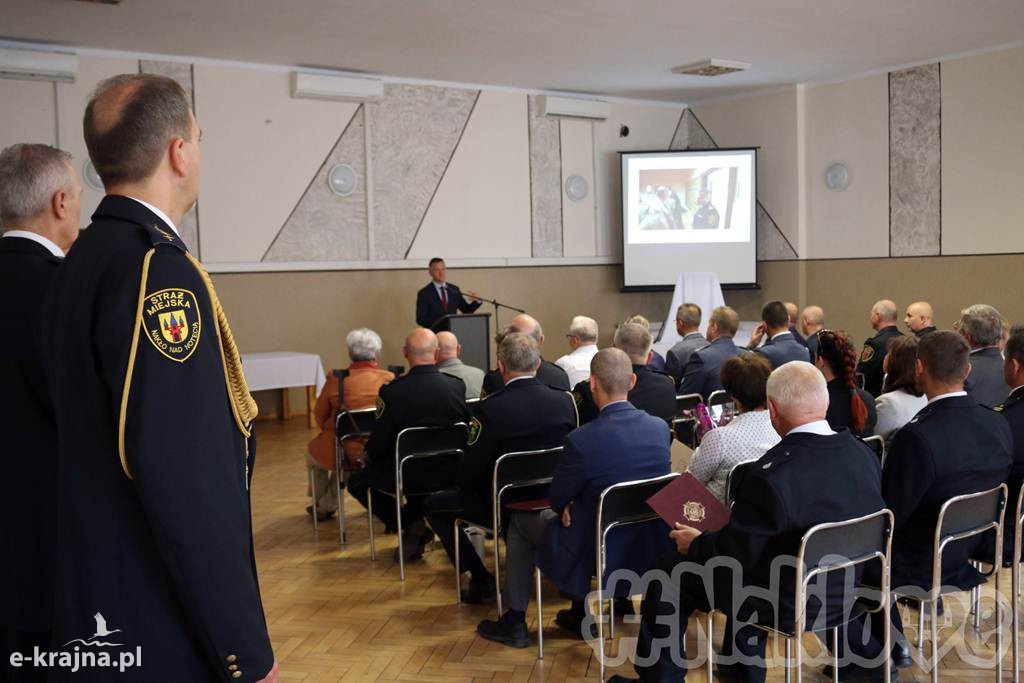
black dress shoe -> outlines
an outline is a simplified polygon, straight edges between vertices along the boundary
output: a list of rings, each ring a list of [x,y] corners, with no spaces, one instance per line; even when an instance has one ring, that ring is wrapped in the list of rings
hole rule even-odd
[[[848,664],[839,668],[839,681],[866,682],[884,681],[884,670],[881,666],[877,667],[863,667],[853,664]],[[822,675],[832,681],[832,666],[830,665],[823,668]],[[894,666],[890,666],[891,680],[893,682],[898,680],[898,669]]]
[[[461,601],[470,604],[480,604],[494,599],[496,594],[493,576],[487,579],[481,580],[472,579],[469,584],[466,590],[461,591]]]
[[[477,633],[485,639],[503,644],[510,647],[522,649],[529,647],[530,639],[525,622],[512,622],[503,616],[500,620],[482,620],[477,627]]]
[[[426,544],[434,538],[434,533],[421,521],[418,520],[410,525],[410,527],[403,531],[401,547],[406,562],[422,558]],[[399,556],[399,547],[394,550],[394,559],[397,563]]]
[[[899,668],[906,668],[912,666],[913,662],[910,650],[910,644],[906,641],[902,641],[894,644],[891,650],[891,660],[894,665]]]
[[[585,616],[571,609],[558,610],[555,620],[557,625],[569,632],[575,637],[582,640],[588,639],[582,632],[582,626]],[[589,640],[597,638],[597,623],[591,624]]]
[[[620,616],[635,615],[636,613],[632,600],[628,598],[616,598],[614,602],[615,615]]]

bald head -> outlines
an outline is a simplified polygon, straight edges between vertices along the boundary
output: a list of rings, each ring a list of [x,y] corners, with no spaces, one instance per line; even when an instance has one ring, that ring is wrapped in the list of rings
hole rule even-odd
[[[911,331],[917,332],[925,328],[933,326],[933,310],[929,302],[919,301],[911,304],[907,307],[904,322]]]
[[[627,395],[635,383],[631,360],[625,352],[617,348],[612,347],[600,350],[592,359],[590,367],[591,371],[590,384],[595,401],[599,408],[614,401],[626,400]]]
[[[799,311],[798,307],[795,303],[791,302],[785,302],[784,305],[787,311],[789,318],[789,322],[790,326],[794,326],[797,322]]]
[[[540,324],[536,319],[526,313],[515,316],[511,321],[510,325],[515,331],[530,335],[537,341],[539,345],[543,343],[544,335]]]
[[[873,328],[877,330],[885,328],[896,324],[898,314],[896,304],[890,300],[879,300],[871,308],[870,320]]]
[[[459,343],[457,337],[450,331],[437,332],[437,361],[439,362],[455,358],[458,358],[460,349]]]
[[[813,365],[803,361],[791,361],[774,370],[768,378],[766,390],[773,425],[780,436],[784,436],[796,427],[812,422],[825,419],[829,403],[827,386],[823,374]]]
[[[801,315],[801,325],[804,334],[811,334],[822,329],[824,325],[824,313],[821,307],[816,305],[812,305],[805,308]]]
[[[438,338],[433,332],[425,328],[417,328],[407,336],[402,352],[412,368],[421,365],[435,365],[435,354],[438,348]]]

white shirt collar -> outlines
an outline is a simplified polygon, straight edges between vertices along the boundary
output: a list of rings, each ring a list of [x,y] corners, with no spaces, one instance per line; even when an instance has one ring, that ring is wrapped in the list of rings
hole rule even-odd
[[[530,375],[521,375],[514,377],[510,378],[504,385],[507,386],[512,383],[516,381],[536,377],[532,374]]]
[[[953,397],[964,396],[968,395],[966,391],[955,391],[935,396],[928,401],[928,405],[940,400]]]
[[[174,223],[167,215],[167,214],[157,207],[150,204],[149,203],[137,198],[128,196],[128,198],[138,202],[155,214],[168,225],[179,239],[181,237],[176,225]]]
[[[598,350],[596,342],[594,343],[588,343],[580,346],[573,350],[569,355],[595,355]]]
[[[65,252],[57,245],[48,238],[38,233],[26,230],[10,230],[3,233],[3,238],[13,237],[27,239],[35,242],[43,246],[55,256],[61,258],[65,258]]]
[[[787,433],[786,436],[799,433],[808,433],[826,436],[832,435],[836,433],[829,425],[826,420],[819,420],[803,424],[794,428]]]
[[[998,345],[994,345],[990,346],[987,346],[969,350],[969,355],[973,355],[979,352],[990,349],[994,348],[998,348]]]

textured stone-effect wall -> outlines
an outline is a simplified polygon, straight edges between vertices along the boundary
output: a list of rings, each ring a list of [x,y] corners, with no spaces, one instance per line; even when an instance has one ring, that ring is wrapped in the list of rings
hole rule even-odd
[[[368,238],[365,133],[365,110],[361,105],[356,110],[333,148],[264,257],[264,261],[300,262],[305,261],[355,261],[368,259]],[[347,164],[356,171],[357,181],[356,191],[345,197],[334,194],[330,189],[327,178],[329,172],[336,164]]]
[[[195,111],[195,106],[192,64],[149,60],[139,60],[139,72],[162,75],[176,80],[186,92]],[[180,224],[176,226],[182,239],[190,251],[197,255],[197,259],[202,257],[199,248],[199,208],[198,201],[194,207],[185,214]]]
[[[557,257],[563,255],[562,213],[561,162],[561,139],[559,118],[545,116],[541,113],[538,96],[529,96],[528,100],[532,233],[532,256],[537,257]]]
[[[939,64],[931,64],[889,73],[890,173],[890,256],[937,255],[941,253],[941,68]]]

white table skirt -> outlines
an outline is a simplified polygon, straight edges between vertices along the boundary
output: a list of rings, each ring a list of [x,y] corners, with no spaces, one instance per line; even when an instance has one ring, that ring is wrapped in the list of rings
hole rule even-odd
[[[293,387],[315,386],[318,395],[326,380],[321,358],[315,354],[282,351],[278,352],[246,353],[240,354],[245,375],[250,391],[255,391]]]

